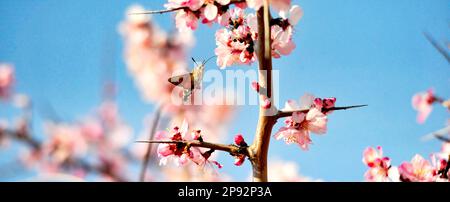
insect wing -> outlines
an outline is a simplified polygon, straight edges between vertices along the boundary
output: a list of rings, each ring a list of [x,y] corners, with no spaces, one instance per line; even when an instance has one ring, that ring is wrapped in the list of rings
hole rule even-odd
[[[184,89],[190,89],[192,88],[193,74],[191,73],[181,75],[172,77],[167,80],[172,84],[176,86],[181,87]]]

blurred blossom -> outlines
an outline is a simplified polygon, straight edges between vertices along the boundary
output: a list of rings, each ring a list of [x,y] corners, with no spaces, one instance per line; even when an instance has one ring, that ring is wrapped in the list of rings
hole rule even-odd
[[[88,151],[88,146],[80,131],[77,127],[69,125],[62,123],[50,123],[50,122],[45,125],[46,134],[49,134],[49,137],[44,144],[43,151],[44,155],[50,158],[50,162],[55,164],[60,165],[69,160],[83,157]]]
[[[432,106],[436,99],[434,96],[434,91],[431,89],[426,92],[421,92],[414,95],[412,99],[412,104],[413,108],[417,111],[418,115],[417,116],[417,122],[421,124],[422,122],[423,124],[430,114],[433,108]]]
[[[98,114],[101,120],[108,126],[112,126],[118,122],[118,110],[116,105],[114,102],[106,101],[102,103],[98,109]]]
[[[268,177],[270,182],[309,182],[316,181],[314,182],[321,181],[322,180],[313,180],[312,178],[304,176],[299,173],[299,169],[298,165],[294,162],[277,160],[276,161],[272,161],[268,163],[268,170],[270,171]]]
[[[173,72],[187,70],[187,65],[185,62],[185,53],[192,44],[194,40],[192,33],[183,34],[175,32],[173,33],[167,33],[159,28],[150,18],[143,20],[130,19],[129,17],[119,25],[119,30],[125,42],[125,59],[128,69],[143,97],[146,101],[160,103],[169,102],[172,91],[175,86],[171,84],[167,81]],[[127,13],[139,12],[144,9],[134,5]]]
[[[27,95],[23,94],[15,94],[13,97],[12,101],[15,106],[19,108],[25,108],[29,107],[31,103],[30,99]]]
[[[3,63],[0,63],[0,99],[5,99],[10,96],[12,85],[13,87],[14,79],[14,69],[12,65]]]
[[[230,182],[234,180],[230,176],[223,172],[221,172],[218,174],[215,172],[211,172],[211,170],[206,170],[193,164],[181,168],[174,166],[168,166],[164,168],[161,172],[163,177],[157,181],[180,182],[180,181],[187,182]]]

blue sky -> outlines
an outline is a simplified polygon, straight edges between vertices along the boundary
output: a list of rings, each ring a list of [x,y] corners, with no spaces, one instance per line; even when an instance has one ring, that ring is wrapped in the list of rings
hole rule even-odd
[[[330,117],[328,133],[324,136],[313,135],[313,144],[309,152],[301,151],[297,146],[287,146],[282,142],[271,140],[270,158],[299,162],[301,174],[329,181],[361,181],[366,168],[361,162],[361,154],[365,147],[381,145],[396,165],[418,153],[427,156],[441,147],[438,141],[422,142],[419,137],[429,132],[442,128],[449,115],[444,109],[437,107],[425,125],[416,125],[415,114],[410,105],[412,94],[433,87],[440,96],[449,97],[450,70],[447,62],[425,39],[421,32],[427,31],[441,42],[448,42],[450,32],[449,21],[449,0],[422,1],[418,0],[375,1],[363,0],[292,0],[304,9],[305,15],[297,26],[294,39],[298,47],[291,55],[274,61],[274,68],[280,70],[280,100],[297,99],[307,91],[321,97],[333,96],[338,98],[337,105],[369,104],[367,108],[333,113]],[[17,75],[17,91],[29,94],[37,106],[35,125],[37,131],[50,103],[63,119],[73,120],[89,111],[100,102],[102,66],[106,64],[115,69],[119,88],[118,101],[125,119],[137,130],[141,129],[143,117],[153,110],[153,106],[144,103],[127,72],[122,57],[122,42],[116,27],[124,16],[125,9],[133,3],[139,3],[149,9],[160,9],[165,1],[154,1],[68,0],[64,1],[54,0],[5,0],[0,2],[0,61],[15,63]],[[252,138],[257,120],[257,109],[253,106],[241,108],[230,129],[229,134],[243,133],[247,140]],[[203,58],[213,54],[215,46],[214,36],[215,28],[200,26],[195,36],[202,39],[188,55],[198,58]],[[251,169],[248,163],[242,168],[233,167],[227,155],[223,155],[224,170],[238,180],[246,180]],[[171,14],[154,16],[155,20],[166,30],[174,28]],[[11,110],[0,104],[0,115],[9,114]],[[0,154],[0,162],[6,161],[12,154]]]

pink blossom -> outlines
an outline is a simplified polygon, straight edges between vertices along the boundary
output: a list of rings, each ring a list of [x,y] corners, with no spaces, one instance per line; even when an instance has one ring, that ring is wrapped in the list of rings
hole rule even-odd
[[[8,64],[0,64],[0,99],[8,97],[10,93],[10,91],[14,81],[14,70],[12,66]]]
[[[414,109],[418,112],[417,118],[417,122],[420,123],[424,123],[427,118],[431,112],[433,108],[432,105],[436,100],[435,96],[434,98],[434,93],[432,89],[431,89],[426,92],[423,92],[415,94],[412,99],[412,105]]]
[[[239,166],[243,165],[243,164],[245,161],[246,156],[244,155],[237,155],[233,158],[235,158],[234,165]]]
[[[326,133],[327,129],[327,123],[328,119],[326,115],[322,113],[319,109],[314,107],[314,95],[306,94],[300,98],[300,106],[295,101],[291,100],[287,102],[284,111],[296,111],[291,114],[293,115],[285,120],[285,126],[280,128],[278,132],[274,136],[277,140],[282,139],[288,144],[296,143],[304,150],[308,150],[309,144],[311,144],[310,133],[321,134]],[[295,110],[308,110],[308,112],[300,112]]]
[[[208,21],[213,21],[217,17],[219,9],[216,5],[214,5],[215,2],[219,3],[221,5],[228,5],[230,2],[230,0],[207,0],[205,1],[206,5],[204,11],[204,15]]]
[[[205,0],[169,0],[167,4],[165,4],[165,7],[169,9],[185,7],[188,7],[190,10],[195,11],[196,11],[202,7],[205,2]]]
[[[319,98],[315,98],[314,101],[314,106],[327,115],[331,113],[333,111],[329,109],[335,108],[336,98],[327,98],[323,99]]]
[[[44,144],[44,154],[49,157],[51,162],[57,165],[64,163],[64,162],[73,158],[79,158],[86,154],[88,147],[87,143],[77,127],[72,126],[67,124],[60,124],[48,123],[45,129],[47,133],[50,134],[50,138]]]
[[[169,157],[170,157],[174,158],[175,162],[178,166],[187,164],[189,158],[192,154],[191,149],[187,150],[186,149],[185,147],[180,147],[179,148],[177,144],[159,144],[157,150],[158,155],[161,159],[160,161],[160,165],[165,165]],[[183,121],[181,128],[175,127],[171,132],[172,136],[167,138],[163,137],[159,137],[164,139],[161,140],[183,141],[189,140],[193,139],[189,136],[191,135],[188,131],[188,125],[186,121]]]
[[[398,172],[397,168],[391,167],[390,159],[388,157],[384,157],[382,149],[379,145],[376,150],[371,147],[366,148],[363,154],[363,163],[367,165],[369,169],[365,174],[365,180],[372,182],[381,182],[398,181],[399,177],[398,176]]]
[[[204,166],[209,164],[215,165],[220,168],[223,166],[216,161],[209,160],[212,152],[202,152],[199,148],[195,147],[187,147],[186,145],[174,144],[159,144],[157,149],[158,157],[160,157],[160,165],[165,165],[169,159],[169,158],[174,160],[177,166],[181,166],[185,165],[190,161],[191,161],[200,166]],[[181,128],[175,127],[172,129],[170,137],[165,137],[166,135],[160,132],[157,138],[160,140],[185,141],[190,141],[200,137],[200,130],[189,130],[188,122],[184,120]]]
[[[275,19],[275,25],[271,26],[273,44],[272,42],[272,53],[274,58],[279,58],[283,55],[289,55],[293,50],[296,46],[292,39],[294,26],[296,25],[303,15],[302,9],[298,6],[294,4],[289,11],[280,11],[279,15],[282,17]]]
[[[296,46],[292,39],[292,28],[287,28],[287,30],[283,30],[281,27],[277,26],[273,26],[271,27],[272,31],[272,41],[273,39],[272,48],[272,56],[276,58],[280,58],[282,54],[283,55],[288,55],[294,50]]]
[[[200,18],[203,24],[211,24],[217,20],[222,15],[227,14],[228,4],[230,4],[230,0],[173,0],[164,6],[170,9],[174,8],[187,7],[184,9],[180,9],[177,13],[175,18],[177,27],[181,32],[183,32],[189,29],[194,31],[197,27],[198,21]]]
[[[296,5],[294,5],[288,10],[280,10],[279,15],[282,19],[287,20],[288,24],[288,25],[293,26],[297,25],[297,24],[303,16],[303,11],[300,6]]]
[[[191,161],[204,169],[208,168],[209,169],[213,169],[214,171],[214,167],[216,167],[220,169],[223,168],[223,165],[218,162],[214,160],[211,160],[211,156],[214,151],[215,150],[211,150],[203,152],[200,148],[195,147],[190,149],[192,149]]]
[[[322,113],[320,109],[319,109],[314,106],[314,102],[315,96],[308,94],[304,94],[300,99],[300,103],[298,106],[295,101],[291,100],[287,101],[284,110],[287,111],[297,111],[292,113],[292,116],[287,118],[285,122],[285,126],[280,128],[278,132],[273,136],[278,140],[283,138],[287,144],[296,143],[304,150],[308,150],[309,145],[312,143],[310,136],[310,132],[317,134],[322,134],[326,133],[327,129],[327,125],[328,119],[326,115]],[[298,112],[298,110],[308,110],[308,112]]]
[[[398,168],[401,176],[401,180],[403,181],[420,182],[431,182],[435,180],[436,176],[436,170],[430,163],[430,162],[425,159],[421,156],[417,154],[416,154],[411,161],[412,162],[405,162],[401,164]]]
[[[273,136],[278,140],[282,138],[287,144],[296,143],[304,150],[308,150],[308,147],[312,142],[310,138],[310,132],[318,134],[325,134],[326,130],[327,117],[317,109],[313,108],[307,113],[297,113],[293,116],[286,119],[284,127],[280,128],[278,132]]]
[[[383,167],[372,167],[366,172],[364,176],[366,181],[371,182],[397,182],[399,181],[399,177],[398,168],[396,167],[391,167],[387,168]]]
[[[312,142],[310,138],[309,132],[300,128],[299,124],[293,121],[292,117],[288,117],[285,121],[285,126],[280,128],[274,137],[278,140],[282,138],[284,139],[284,140],[287,144],[296,143],[304,150],[308,150],[309,146]]]
[[[89,141],[96,142],[100,140],[103,136],[104,134],[104,130],[102,126],[98,121],[94,120],[85,120],[80,126],[80,131],[83,136]]]
[[[190,11],[181,10],[176,13],[175,20],[176,26],[180,32],[184,32],[197,29],[198,25],[198,18],[194,13]]]
[[[366,148],[363,153],[363,163],[370,167],[373,167],[381,165],[383,162],[387,162],[390,160],[388,159],[383,159],[383,154],[382,147],[378,146],[376,150],[374,148],[370,147]]]

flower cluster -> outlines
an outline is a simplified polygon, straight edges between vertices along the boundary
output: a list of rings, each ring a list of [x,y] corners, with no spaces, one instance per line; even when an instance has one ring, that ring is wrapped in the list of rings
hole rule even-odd
[[[115,104],[111,102],[104,102],[92,116],[88,116],[80,121],[75,123],[69,123],[49,121],[44,125],[44,132],[49,136],[40,145],[38,148],[26,151],[22,157],[23,163],[29,167],[35,167],[45,173],[66,173],[80,177],[84,177],[91,172],[95,172],[100,175],[102,180],[115,181],[120,181],[125,180],[126,166],[131,159],[126,157],[127,151],[126,147],[131,143],[132,130],[120,117],[117,111]]]
[[[256,60],[255,46],[255,42],[257,38],[257,30],[251,28],[251,23],[256,23],[256,18],[252,15],[245,16],[244,10],[239,8],[235,8],[225,15],[221,17],[220,24],[226,27],[225,28],[218,30],[215,35],[217,48],[215,50],[217,57],[217,65],[222,68],[224,68],[236,64],[250,64]]]
[[[0,64],[0,99],[9,97],[10,93],[14,80],[14,70],[12,66],[8,64]]]
[[[189,126],[186,120],[184,120],[180,128],[179,127],[175,127],[171,130],[169,135],[164,131],[159,132],[156,138],[158,140],[165,140],[177,142],[178,143],[163,143],[159,144],[157,149],[158,157],[160,157],[160,165],[166,165],[168,160],[173,160],[177,166],[181,166],[185,165],[190,162],[193,162],[198,165],[204,166],[208,164],[212,164],[217,166],[218,168],[222,168],[222,165],[215,161],[209,159],[214,151],[210,150],[205,152],[196,147],[192,147],[182,141],[193,141],[191,140],[204,141],[200,130],[189,130]]]
[[[175,17],[176,27],[182,32],[189,30],[195,30],[198,26],[198,22],[200,19],[203,24],[211,24],[215,22],[218,22],[221,17],[226,14],[232,1],[230,0],[168,0],[170,1],[164,6],[169,9],[174,9],[183,8],[176,12]],[[232,2],[240,7],[245,8],[245,2]]]
[[[449,175],[448,156],[450,153],[446,153],[447,156],[442,158],[436,155],[432,155],[432,160],[431,162],[425,159],[420,155],[416,154],[411,160],[410,162],[403,162],[398,168],[390,165],[390,159],[387,157],[383,157],[382,151],[382,147],[377,147],[377,150],[370,147],[363,152],[363,161],[369,168],[365,175],[365,179],[368,181],[377,182],[399,182],[397,181],[406,182],[449,182]]]
[[[336,101],[336,98],[329,98],[325,99],[315,98],[313,95],[307,94],[302,96],[300,100],[300,106],[295,101],[291,100],[287,102],[284,111],[293,111],[292,116],[287,118],[285,121],[285,126],[280,128],[278,132],[274,136],[277,140],[282,139],[288,144],[296,143],[304,150],[308,150],[309,146],[312,142],[310,138],[310,133],[321,134],[326,133],[327,129],[327,120],[328,122],[327,114],[330,111],[328,110],[333,108]],[[301,111],[299,110],[307,110],[307,112]]]
[[[363,153],[363,163],[367,165],[369,169],[365,174],[365,179],[372,182],[376,181],[381,182],[388,182],[398,179],[398,171],[396,167],[391,167],[391,163],[389,158],[383,156],[383,152],[381,147],[378,147],[375,149],[371,147],[367,147]]]
[[[216,43],[217,47],[215,51],[217,58],[217,65],[222,68],[228,67],[233,65],[252,64],[256,59],[255,49],[258,32],[256,15],[252,14],[246,15],[244,11],[247,7],[259,10],[263,4],[262,0],[233,1],[227,0],[169,0],[165,7],[169,9],[177,9],[175,16],[176,26],[180,32],[185,32],[195,30],[198,26],[198,20],[205,24],[217,23],[224,27],[216,32]],[[273,0],[269,3],[275,10],[279,11],[279,17],[271,20],[272,56],[279,59],[281,55],[289,55],[296,46],[293,41],[293,28],[302,17],[303,12],[300,7],[295,5],[291,7],[291,0]],[[237,5],[234,9],[230,8],[231,4]]]

